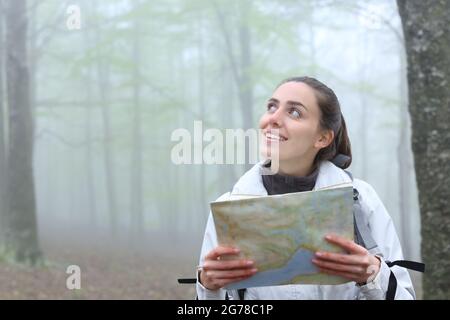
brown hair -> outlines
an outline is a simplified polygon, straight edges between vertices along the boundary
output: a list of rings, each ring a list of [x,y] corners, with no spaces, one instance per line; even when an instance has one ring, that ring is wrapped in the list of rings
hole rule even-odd
[[[298,82],[305,83],[314,90],[315,94],[321,114],[320,125],[323,130],[332,130],[334,133],[334,139],[328,146],[319,150],[315,158],[314,163],[324,160],[328,160],[332,161],[339,154],[346,156],[344,161],[338,165],[343,169],[348,168],[352,161],[351,146],[344,118],[341,112],[340,104],[338,98],[332,90],[324,84],[315,78],[303,76],[304,77],[293,77],[283,80],[278,86],[278,87],[287,82]]]

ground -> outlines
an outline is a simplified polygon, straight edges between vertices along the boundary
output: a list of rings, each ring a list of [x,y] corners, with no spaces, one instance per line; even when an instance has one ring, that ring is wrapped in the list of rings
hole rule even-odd
[[[195,299],[196,295],[194,284],[178,284],[176,279],[193,277],[195,268],[195,257],[184,257],[180,254],[170,257],[160,254],[144,255],[137,253],[123,252],[114,254],[102,250],[72,249],[46,249],[45,254],[45,260],[40,266],[32,267],[15,264],[0,257],[0,300],[9,299],[149,299],[153,300],[162,299]],[[81,290],[67,290],[66,281],[69,276],[66,272],[68,265],[77,264],[81,270]],[[422,297],[419,274],[412,272],[413,280],[418,298]]]
[[[71,251],[47,252],[45,262],[40,266],[32,268],[0,260],[0,299],[153,299],[196,299],[195,286],[189,284],[181,285],[176,282],[178,277],[192,277],[195,268],[190,261],[185,263],[179,259],[154,256],[150,258],[135,254],[123,254],[102,256],[94,252],[73,250]],[[81,271],[81,290],[68,290],[66,286],[66,280],[69,275],[65,271],[70,264],[79,264]]]

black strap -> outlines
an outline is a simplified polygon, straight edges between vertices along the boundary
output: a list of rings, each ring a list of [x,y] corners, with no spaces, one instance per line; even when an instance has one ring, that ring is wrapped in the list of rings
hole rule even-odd
[[[179,284],[194,284],[198,281],[197,280],[196,278],[180,278],[178,279],[177,279]],[[244,300],[245,294],[246,289],[244,287],[243,289],[239,289],[237,290],[238,292],[239,300]],[[229,300],[230,298],[227,292],[226,292],[225,296],[225,300]],[[197,295],[196,300],[198,300],[198,296]]]
[[[389,279],[388,288],[386,294],[386,300],[395,300],[395,296],[397,287],[397,281],[395,276],[392,270],[391,270]]]
[[[389,267],[398,266],[420,272],[425,272],[425,264],[413,261],[405,260],[398,260],[392,262],[388,261],[384,261],[388,266]],[[386,294],[386,300],[395,300],[395,296],[397,287],[397,280],[392,270],[391,270],[389,279],[388,288]]]
[[[238,294],[239,300],[245,300],[244,297],[245,297],[245,293],[246,289],[244,288],[237,290]],[[228,292],[226,292],[225,296],[225,300],[230,300],[230,298],[228,294]]]
[[[413,270],[415,271],[424,273],[425,271],[425,265],[426,264],[413,261],[405,260],[396,260],[398,261],[389,262],[391,261],[386,261],[386,264],[390,267],[394,266],[398,266]]]
[[[195,284],[197,281],[197,279],[195,278],[179,278],[178,281],[179,284]]]
[[[238,289],[238,292],[239,300],[246,300],[244,299],[245,297],[245,293],[246,289],[244,288],[240,289]]]

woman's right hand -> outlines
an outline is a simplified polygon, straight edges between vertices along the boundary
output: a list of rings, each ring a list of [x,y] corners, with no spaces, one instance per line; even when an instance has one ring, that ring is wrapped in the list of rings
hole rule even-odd
[[[224,260],[220,258],[223,256],[230,256],[239,254],[239,249],[231,247],[219,246],[209,252],[205,257],[203,265],[200,272],[199,279],[202,285],[209,290],[217,290],[233,282],[243,280],[254,275],[258,271],[255,267],[253,261],[244,259],[230,259]]]

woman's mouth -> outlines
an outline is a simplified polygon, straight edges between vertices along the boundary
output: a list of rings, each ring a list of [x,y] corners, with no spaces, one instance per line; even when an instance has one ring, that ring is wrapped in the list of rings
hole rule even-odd
[[[271,132],[266,132],[265,135],[266,139],[270,141],[275,141],[282,142],[287,140],[287,138],[281,135]]]

